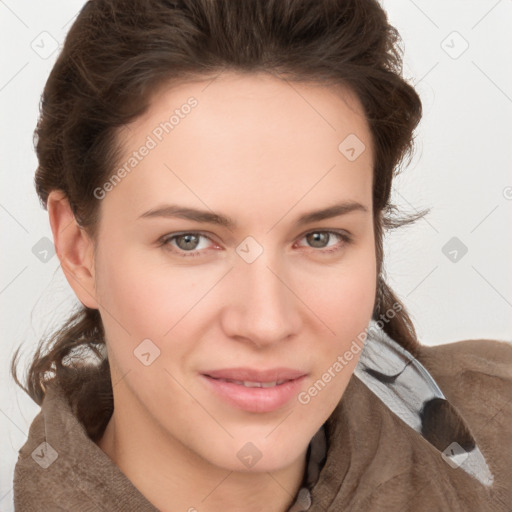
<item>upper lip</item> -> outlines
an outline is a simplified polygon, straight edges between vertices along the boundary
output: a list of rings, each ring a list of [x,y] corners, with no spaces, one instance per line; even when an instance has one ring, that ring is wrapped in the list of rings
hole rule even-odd
[[[202,374],[217,379],[223,379],[239,381],[260,382],[274,382],[286,380],[293,380],[306,375],[307,373],[300,370],[282,367],[260,370],[244,367],[237,368],[231,368],[215,370],[210,370]]]

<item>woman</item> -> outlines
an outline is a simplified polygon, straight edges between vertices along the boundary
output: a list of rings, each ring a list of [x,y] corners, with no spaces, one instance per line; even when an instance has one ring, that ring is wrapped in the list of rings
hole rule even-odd
[[[493,340],[470,341],[431,348],[420,345],[404,306],[383,280],[383,230],[420,218],[397,218],[389,199],[393,175],[412,148],[413,132],[421,116],[420,98],[402,76],[398,36],[376,0],[355,1],[104,0],[87,2],[77,18],[46,84],[37,132],[37,193],[47,210],[62,270],[83,307],[35,354],[25,389],[42,408],[20,453],[14,476],[15,510],[251,511],[510,510],[512,449],[504,440],[512,414],[510,393],[512,346]]]

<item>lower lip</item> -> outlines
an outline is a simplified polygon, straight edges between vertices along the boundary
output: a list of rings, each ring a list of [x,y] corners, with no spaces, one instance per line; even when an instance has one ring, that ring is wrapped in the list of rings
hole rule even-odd
[[[301,377],[270,388],[246,387],[235,383],[222,381],[204,375],[201,376],[215,392],[224,399],[236,407],[249,412],[253,412],[262,413],[275,411],[289,402],[293,397],[298,395],[302,383],[306,376]]]

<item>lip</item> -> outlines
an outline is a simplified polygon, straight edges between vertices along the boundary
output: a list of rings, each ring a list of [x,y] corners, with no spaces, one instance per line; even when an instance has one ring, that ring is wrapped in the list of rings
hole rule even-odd
[[[298,395],[302,384],[307,375],[301,371],[284,368],[279,368],[262,371],[258,371],[246,368],[212,371],[201,375],[202,380],[211,391],[234,407],[250,412],[265,413],[277,410],[285,405]],[[217,379],[230,379],[239,381],[266,382],[278,381],[288,379],[284,383],[267,388],[249,387],[231,382],[227,382]]]
[[[261,388],[255,387],[251,388],[238,384],[215,379],[206,375],[201,375],[201,377],[213,392],[235,407],[250,412],[261,413],[272,412],[282,407],[286,404],[294,397],[298,395],[302,382],[307,376],[303,376],[298,378],[270,388]]]
[[[306,375],[306,372],[300,370],[283,367],[278,367],[265,370],[258,370],[246,367],[240,367],[236,368],[232,368],[206,371],[201,374],[217,379],[225,379],[241,381],[264,382],[270,382],[284,380],[294,380]]]

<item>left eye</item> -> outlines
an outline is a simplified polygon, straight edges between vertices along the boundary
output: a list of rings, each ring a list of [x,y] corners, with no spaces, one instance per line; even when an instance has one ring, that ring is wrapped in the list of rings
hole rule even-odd
[[[344,244],[339,245],[334,245],[334,248],[330,249],[325,249],[325,248],[330,246],[324,246],[324,242],[332,240],[333,235],[345,243],[350,243],[351,239],[348,234],[332,231],[313,231],[306,234],[301,238],[307,239],[308,243],[312,245],[313,248],[324,249],[323,252],[333,252],[340,249]]]
[[[199,247],[201,239],[213,241],[207,236],[198,232],[186,232],[186,233],[167,235],[161,238],[161,245],[169,247],[180,255],[185,257],[194,256],[199,256],[203,249],[207,249],[207,246],[203,247]],[[344,232],[328,231],[312,231],[302,236],[300,240],[306,239],[311,248],[320,250],[315,252],[333,252],[341,249],[346,244],[351,243],[351,236]],[[330,247],[329,245],[324,245],[331,240],[334,235],[343,242]]]

